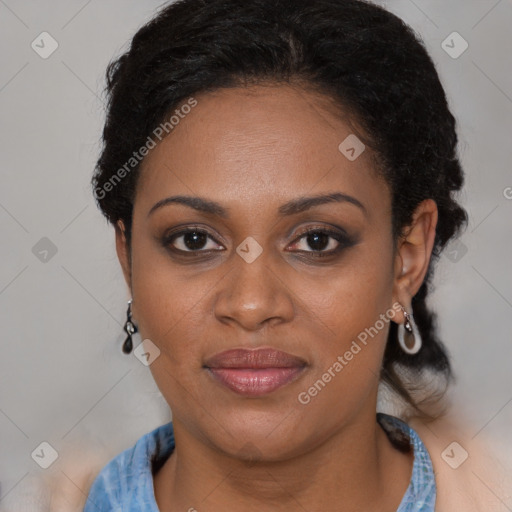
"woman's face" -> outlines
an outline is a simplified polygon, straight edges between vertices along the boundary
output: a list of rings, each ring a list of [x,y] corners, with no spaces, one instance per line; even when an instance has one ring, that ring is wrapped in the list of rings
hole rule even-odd
[[[133,298],[132,314],[143,339],[150,339],[161,352],[150,368],[158,386],[172,410],[174,425],[211,447],[233,456],[244,454],[278,460],[309,451],[343,427],[375,416],[375,402],[382,358],[391,318],[402,319],[395,303],[400,300],[397,275],[401,267],[400,255],[393,252],[390,191],[373,171],[368,147],[358,156],[340,144],[353,132],[321,95],[288,86],[252,86],[196,96],[197,104],[145,159],[134,205],[132,240],[132,264],[130,276],[122,237],[118,229],[118,251]],[[190,203],[172,202],[152,210],[158,202],[174,196],[188,196]],[[269,348],[271,353],[250,354],[244,350]],[[231,349],[243,349],[220,357],[213,357]],[[291,356],[282,358],[273,351],[283,351]],[[312,197],[324,198],[317,201],[304,201]],[[182,234],[186,229],[200,233]]]

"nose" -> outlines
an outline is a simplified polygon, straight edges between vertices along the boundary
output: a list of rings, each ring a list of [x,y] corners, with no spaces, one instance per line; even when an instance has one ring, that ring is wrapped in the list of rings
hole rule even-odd
[[[251,331],[259,330],[269,324],[276,324],[288,322],[294,317],[294,311],[293,294],[286,282],[286,273],[278,268],[279,263],[272,263],[264,251],[256,260],[249,263],[237,254],[234,258],[233,266],[231,270],[220,283],[221,288],[217,292],[214,308],[217,319],[223,323],[229,323],[236,324],[246,330]]]

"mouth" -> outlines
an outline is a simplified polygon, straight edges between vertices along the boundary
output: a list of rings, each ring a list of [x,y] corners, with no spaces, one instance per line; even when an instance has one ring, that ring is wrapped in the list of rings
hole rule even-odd
[[[219,353],[207,360],[204,366],[212,377],[218,382],[239,395],[256,397],[270,393],[296,380],[304,371],[307,365],[303,359],[288,353],[269,348],[251,349],[234,349]]]

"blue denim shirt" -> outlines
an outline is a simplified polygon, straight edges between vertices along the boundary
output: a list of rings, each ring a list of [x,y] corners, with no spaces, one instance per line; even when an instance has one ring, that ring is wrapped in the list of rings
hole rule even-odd
[[[85,507],[83,512],[159,512],[154,493],[152,464],[161,465],[169,457],[175,446],[175,442],[172,421],[157,428],[141,437],[134,446],[124,451],[115,457],[103,468],[95,479],[90,489]],[[434,512],[436,496],[436,486],[431,459],[425,446],[415,431],[400,419],[383,413],[376,413],[385,424],[399,429],[408,436],[414,450],[414,461],[411,482],[396,512]],[[196,504],[195,508],[200,509],[200,504]]]

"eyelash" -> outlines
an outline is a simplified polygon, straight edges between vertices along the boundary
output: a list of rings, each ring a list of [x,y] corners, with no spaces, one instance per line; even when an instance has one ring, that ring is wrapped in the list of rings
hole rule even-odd
[[[316,233],[325,234],[334,239],[339,243],[338,247],[329,251],[296,251],[300,253],[306,253],[316,258],[320,258],[329,256],[333,256],[345,248],[350,247],[354,242],[351,238],[344,234],[325,227],[317,227],[309,228],[298,233],[292,244],[293,245],[308,235]],[[169,247],[178,237],[191,233],[196,233],[205,235],[216,243],[220,245],[207,231],[198,227],[191,227],[168,235],[163,238],[162,243],[164,247]],[[184,251],[180,249],[170,248],[170,250],[181,255],[189,255],[193,257],[199,256],[203,253],[214,252],[218,252],[215,250],[192,250]]]

